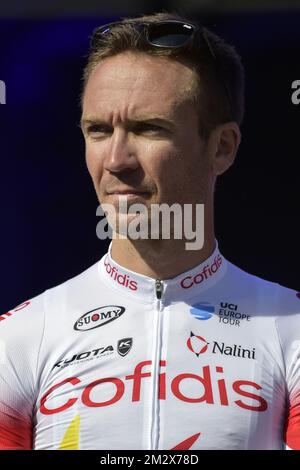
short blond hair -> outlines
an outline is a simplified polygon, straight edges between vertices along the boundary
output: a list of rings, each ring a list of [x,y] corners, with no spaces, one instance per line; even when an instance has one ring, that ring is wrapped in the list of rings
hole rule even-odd
[[[206,139],[212,130],[219,124],[230,121],[234,121],[241,125],[244,113],[244,70],[240,58],[233,47],[206,28],[205,33],[217,59],[222,63],[222,77],[219,77],[214,58],[206,45],[180,48],[160,48],[152,47],[144,38],[140,31],[135,28],[136,23],[153,23],[168,20],[180,20],[194,24],[196,23],[176,14],[164,13],[156,13],[151,15],[134,18],[126,18],[112,28],[109,34],[105,35],[99,44],[90,51],[83,75],[83,85],[82,98],[91,73],[101,61],[126,51],[139,52],[155,56],[167,57],[171,60],[180,62],[190,67],[195,73],[197,84],[196,91],[191,98],[198,109],[200,135]],[[224,89],[224,81],[230,94],[230,104]]]

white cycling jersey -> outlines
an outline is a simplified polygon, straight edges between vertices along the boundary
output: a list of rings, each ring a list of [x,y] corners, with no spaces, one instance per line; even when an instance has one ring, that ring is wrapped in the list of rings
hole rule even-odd
[[[225,260],[216,246],[214,252],[205,262],[172,279],[159,281],[125,269],[112,260],[110,252],[85,272],[0,316],[0,449],[267,449],[300,448],[300,297],[296,292],[246,273]]]

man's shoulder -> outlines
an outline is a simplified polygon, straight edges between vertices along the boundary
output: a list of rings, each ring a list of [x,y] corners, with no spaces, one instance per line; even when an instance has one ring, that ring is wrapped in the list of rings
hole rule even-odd
[[[49,295],[59,295],[62,291],[75,290],[79,288],[82,288],[89,285],[90,287],[97,282],[99,285],[99,261],[98,261],[78,274],[55,286],[51,288],[46,290],[45,293],[46,297]]]
[[[229,276],[231,284],[235,286],[246,296],[255,296],[256,302],[269,303],[274,309],[274,315],[293,314],[297,313],[300,321],[300,292],[291,288],[282,285],[277,282],[266,279],[255,274],[250,273],[233,264],[228,261],[228,266]]]
[[[15,307],[4,313],[0,314],[0,333],[4,326],[6,331],[12,330],[16,333],[18,329],[24,329],[32,332],[37,330],[37,328],[41,328],[44,321],[44,317],[47,311],[52,304],[59,303],[67,297],[89,295],[89,292],[94,288],[98,280],[98,262],[97,262],[79,274],[67,280],[62,283],[48,289],[38,295],[23,302]]]
[[[10,324],[15,328],[20,322],[26,324],[27,329],[37,320],[37,316],[43,311],[43,293],[37,296],[25,301],[4,313],[0,314],[0,332],[3,327]],[[21,321],[23,317],[23,322]]]
[[[42,294],[23,302],[15,307],[0,315],[0,348],[2,345],[2,353],[4,349],[6,355],[16,361],[25,361],[29,358],[33,358],[36,354],[39,348],[44,329],[44,296]]]

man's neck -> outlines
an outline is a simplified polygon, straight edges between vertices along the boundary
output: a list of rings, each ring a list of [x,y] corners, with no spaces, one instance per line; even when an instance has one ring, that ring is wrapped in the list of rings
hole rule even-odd
[[[113,239],[111,254],[113,260],[120,265],[130,270],[155,279],[170,279],[193,268],[208,258],[213,252],[215,248],[215,238],[213,233],[209,236],[205,236],[205,242],[203,246],[200,250],[187,250],[183,240],[145,240]]]

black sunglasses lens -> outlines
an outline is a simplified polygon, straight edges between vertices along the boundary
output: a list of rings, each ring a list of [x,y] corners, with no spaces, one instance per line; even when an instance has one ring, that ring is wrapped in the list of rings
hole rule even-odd
[[[181,23],[160,23],[156,24],[149,24],[148,29],[148,39],[150,43],[156,46],[175,47],[182,46],[188,42],[192,35],[194,31],[194,29],[192,25]]]

